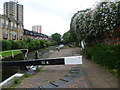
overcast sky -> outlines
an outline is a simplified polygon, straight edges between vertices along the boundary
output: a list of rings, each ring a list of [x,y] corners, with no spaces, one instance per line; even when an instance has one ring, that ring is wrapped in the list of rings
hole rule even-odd
[[[17,0],[20,5],[21,3],[24,7],[24,28],[30,30],[32,30],[32,26],[35,25],[42,25],[42,33],[49,35],[50,35],[57,32],[58,33],[63,34],[70,29],[70,24],[71,18],[77,11],[87,9],[85,8],[90,8],[99,0]],[[9,0],[0,0],[0,14],[3,14],[3,3],[7,1],[11,1]]]

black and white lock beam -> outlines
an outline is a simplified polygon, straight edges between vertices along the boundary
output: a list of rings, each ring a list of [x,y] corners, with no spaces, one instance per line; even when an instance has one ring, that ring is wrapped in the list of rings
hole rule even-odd
[[[71,56],[69,57],[54,58],[42,59],[29,60],[25,60],[11,61],[2,61],[2,66],[24,66],[39,65],[73,65],[82,64],[82,56]]]

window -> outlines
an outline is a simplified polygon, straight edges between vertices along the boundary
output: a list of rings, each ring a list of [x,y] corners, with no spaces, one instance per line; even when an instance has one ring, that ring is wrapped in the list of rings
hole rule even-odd
[[[22,40],[22,38],[23,34],[21,32],[20,34],[20,40]]]
[[[2,19],[1,22],[1,28],[4,28],[4,19]]]
[[[8,27],[8,21],[6,19],[6,30]]]
[[[10,37],[12,40],[13,33],[14,32],[10,32]]]
[[[4,30],[3,33],[3,38],[6,39],[7,39],[8,36],[7,31],[8,30]]]
[[[21,30],[23,28],[21,25]]]
[[[13,29],[13,23],[11,21],[11,29]]]
[[[16,32],[12,32],[12,38],[14,41],[17,37],[17,33]]]
[[[18,30],[20,28],[19,24],[18,26]]]
[[[14,24],[14,30],[17,30],[17,26],[18,25]]]

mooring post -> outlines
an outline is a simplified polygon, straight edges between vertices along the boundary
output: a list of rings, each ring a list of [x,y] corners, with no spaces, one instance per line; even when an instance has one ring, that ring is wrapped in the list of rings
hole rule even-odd
[[[39,57],[39,52],[37,51],[35,51],[35,59],[38,59]]]

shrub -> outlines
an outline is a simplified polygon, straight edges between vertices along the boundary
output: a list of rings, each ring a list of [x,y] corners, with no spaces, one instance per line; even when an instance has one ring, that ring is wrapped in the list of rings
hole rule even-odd
[[[120,63],[120,52],[119,54],[120,50],[120,45],[109,45],[97,44],[95,45],[91,48],[87,48],[83,50],[82,49],[82,54],[87,58],[91,58],[93,62],[95,62],[107,68],[110,72],[115,73],[116,76],[117,74],[117,77],[120,77],[120,73],[118,72],[120,69],[120,65],[119,67]]]
[[[18,78],[14,78],[14,83],[17,84],[21,83],[21,82]]]
[[[89,59],[92,58],[92,47],[90,48],[86,48],[82,50],[82,54],[86,57],[85,58]]]
[[[10,43],[11,41],[11,46],[12,44],[11,49],[18,49],[19,45],[19,43],[18,42],[13,40],[9,40]]]
[[[10,50],[12,46],[11,42],[7,40],[2,40],[2,50]]]
[[[27,78],[25,77],[29,77],[28,73],[24,73],[24,77]]]
[[[51,44],[47,41],[41,40],[36,40],[28,39],[25,41],[18,41],[8,40],[4,40],[0,41],[2,42],[2,49],[4,50],[17,49],[26,49],[26,48],[30,50],[31,51],[32,50],[44,48],[49,46]]]
[[[18,43],[18,48],[21,49],[25,49],[26,47],[26,42],[21,40],[16,42]]]
[[[93,49],[92,56],[92,60],[103,65],[104,66],[105,66],[111,69],[118,69],[118,65],[119,67],[118,63],[120,63],[119,61],[120,59],[120,55],[118,51],[120,51],[120,45],[114,45],[116,46],[108,45],[101,45],[99,44],[98,46],[98,44],[94,46]]]

